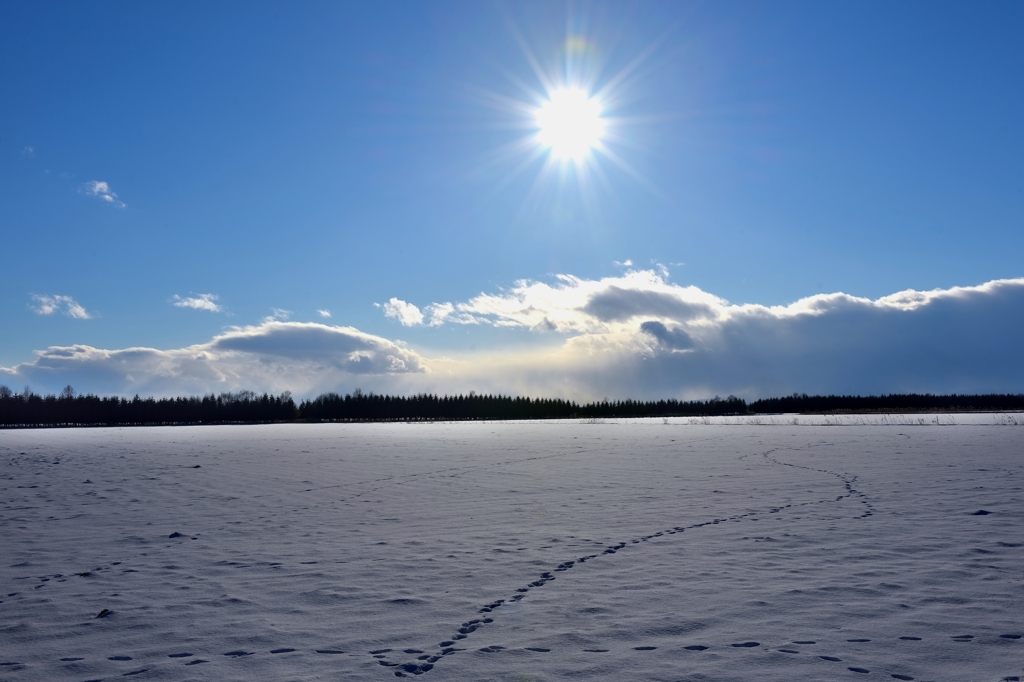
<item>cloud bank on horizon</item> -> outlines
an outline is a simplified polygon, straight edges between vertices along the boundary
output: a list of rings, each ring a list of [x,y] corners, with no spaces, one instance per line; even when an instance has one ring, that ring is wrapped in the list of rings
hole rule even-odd
[[[177,349],[130,348],[109,350],[82,345],[48,347],[30,361],[0,371],[0,383],[32,386],[35,390],[56,391],[69,382],[80,391],[117,394],[170,395],[250,389],[310,396],[326,391],[348,392],[355,388],[392,393],[492,392],[589,400],[603,398],[699,398],[731,394],[751,398],[794,393],[874,394],[896,392],[1017,392],[1024,381],[1020,352],[1024,342],[1024,278],[991,281],[981,285],[929,291],[903,291],[874,300],[839,293],[806,297],[786,306],[734,304],[698,288],[673,284],[659,271],[637,270],[595,281],[559,274],[553,283],[522,281],[497,294],[482,294],[462,303],[430,304],[425,310],[395,297],[382,307],[386,316],[403,325],[473,324],[534,330],[539,342],[500,351],[430,356],[405,344],[348,327],[267,317],[255,326],[233,327],[204,343]]]

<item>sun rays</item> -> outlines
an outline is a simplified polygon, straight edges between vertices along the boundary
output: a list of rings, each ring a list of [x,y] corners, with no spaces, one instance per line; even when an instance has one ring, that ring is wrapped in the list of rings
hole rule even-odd
[[[556,207],[563,210],[571,196],[588,218],[588,224],[601,215],[602,198],[616,195],[616,174],[659,194],[652,184],[624,158],[638,149],[630,129],[643,123],[628,106],[642,97],[637,72],[657,48],[657,42],[624,59],[600,48],[599,37],[569,31],[559,40],[528,40],[510,20],[509,29],[518,44],[529,71],[504,67],[504,81],[512,87],[476,91],[497,117],[492,122],[515,132],[513,137],[491,151],[479,170],[492,169],[500,178],[490,189],[499,192],[518,179],[533,176],[522,202],[522,219],[531,219]]]

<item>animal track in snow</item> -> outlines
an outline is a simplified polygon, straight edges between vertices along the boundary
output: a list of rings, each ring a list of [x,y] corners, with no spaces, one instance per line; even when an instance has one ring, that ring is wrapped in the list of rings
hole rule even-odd
[[[540,573],[537,579],[515,589],[515,593],[506,599],[499,599],[480,607],[479,614],[490,614],[506,603],[513,603],[526,597],[532,589],[536,589],[555,579],[554,572],[565,572],[578,568],[589,561],[613,555],[646,542],[704,527],[769,514],[778,514],[788,509],[839,502],[845,499],[855,499],[863,505],[864,511],[856,518],[867,518],[873,515],[874,509],[866,494],[853,487],[858,476],[784,462],[773,456],[774,450],[761,453],[764,459],[776,465],[797,468],[833,476],[843,485],[843,493],[834,497],[770,507],[765,510],[742,513],[689,525],[662,529],[608,546],[598,554],[591,554],[564,561],[550,571]],[[395,676],[420,675],[432,669],[433,664],[462,649],[449,648],[454,642],[465,640],[482,627],[492,622],[492,618],[467,620],[449,639],[439,643],[437,653],[423,655],[418,659],[427,661],[430,667],[425,668],[420,664],[380,663],[399,669],[394,671]],[[757,641],[731,643],[731,649],[753,649],[762,646]],[[830,662],[842,662],[841,657],[818,654],[817,658]],[[478,650],[487,653],[497,653],[506,649],[492,645]],[[848,670],[855,673],[868,674],[869,669],[851,665]],[[702,645],[693,645],[685,648],[692,651],[706,651],[709,647]],[[800,655],[799,650],[788,648],[779,651],[788,655]],[[894,679],[915,679],[902,673],[891,673]],[[855,638],[848,642],[862,644],[872,641],[865,638]],[[639,651],[648,651],[657,648],[642,646],[633,648]],[[919,637],[905,636],[903,641],[920,641]],[[590,653],[604,653],[609,650],[587,649]],[[801,644],[814,645],[814,641],[800,640]],[[960,637],[953,637],[954,641],[971,641]]]

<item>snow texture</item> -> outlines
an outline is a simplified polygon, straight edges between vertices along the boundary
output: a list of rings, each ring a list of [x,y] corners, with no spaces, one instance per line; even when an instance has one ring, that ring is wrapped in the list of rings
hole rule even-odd
[[[1024,433],[1013,416],[935,417],[930,415],[840,424],[835,418],[753,420],[299,425],[2,431],[0,444],[0,680],[378,680],[418,676],[424,680],[606,680],[767,681],[868,679],[990,681],[1024,678]]]

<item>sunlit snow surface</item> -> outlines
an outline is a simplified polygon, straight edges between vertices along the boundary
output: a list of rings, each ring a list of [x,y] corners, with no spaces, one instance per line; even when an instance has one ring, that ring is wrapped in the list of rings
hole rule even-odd
[[[1,431],[0,439],[0,680],[384,680],[401,676],[440,680],[813,680],[874,679],[984,681],[1024,677],[1024,427],[1000,423],[996,415],[955,418],[909,417],[864,425],[821,425],[824,418],[757,424],[751,420],[574,422],[303,425]]]

